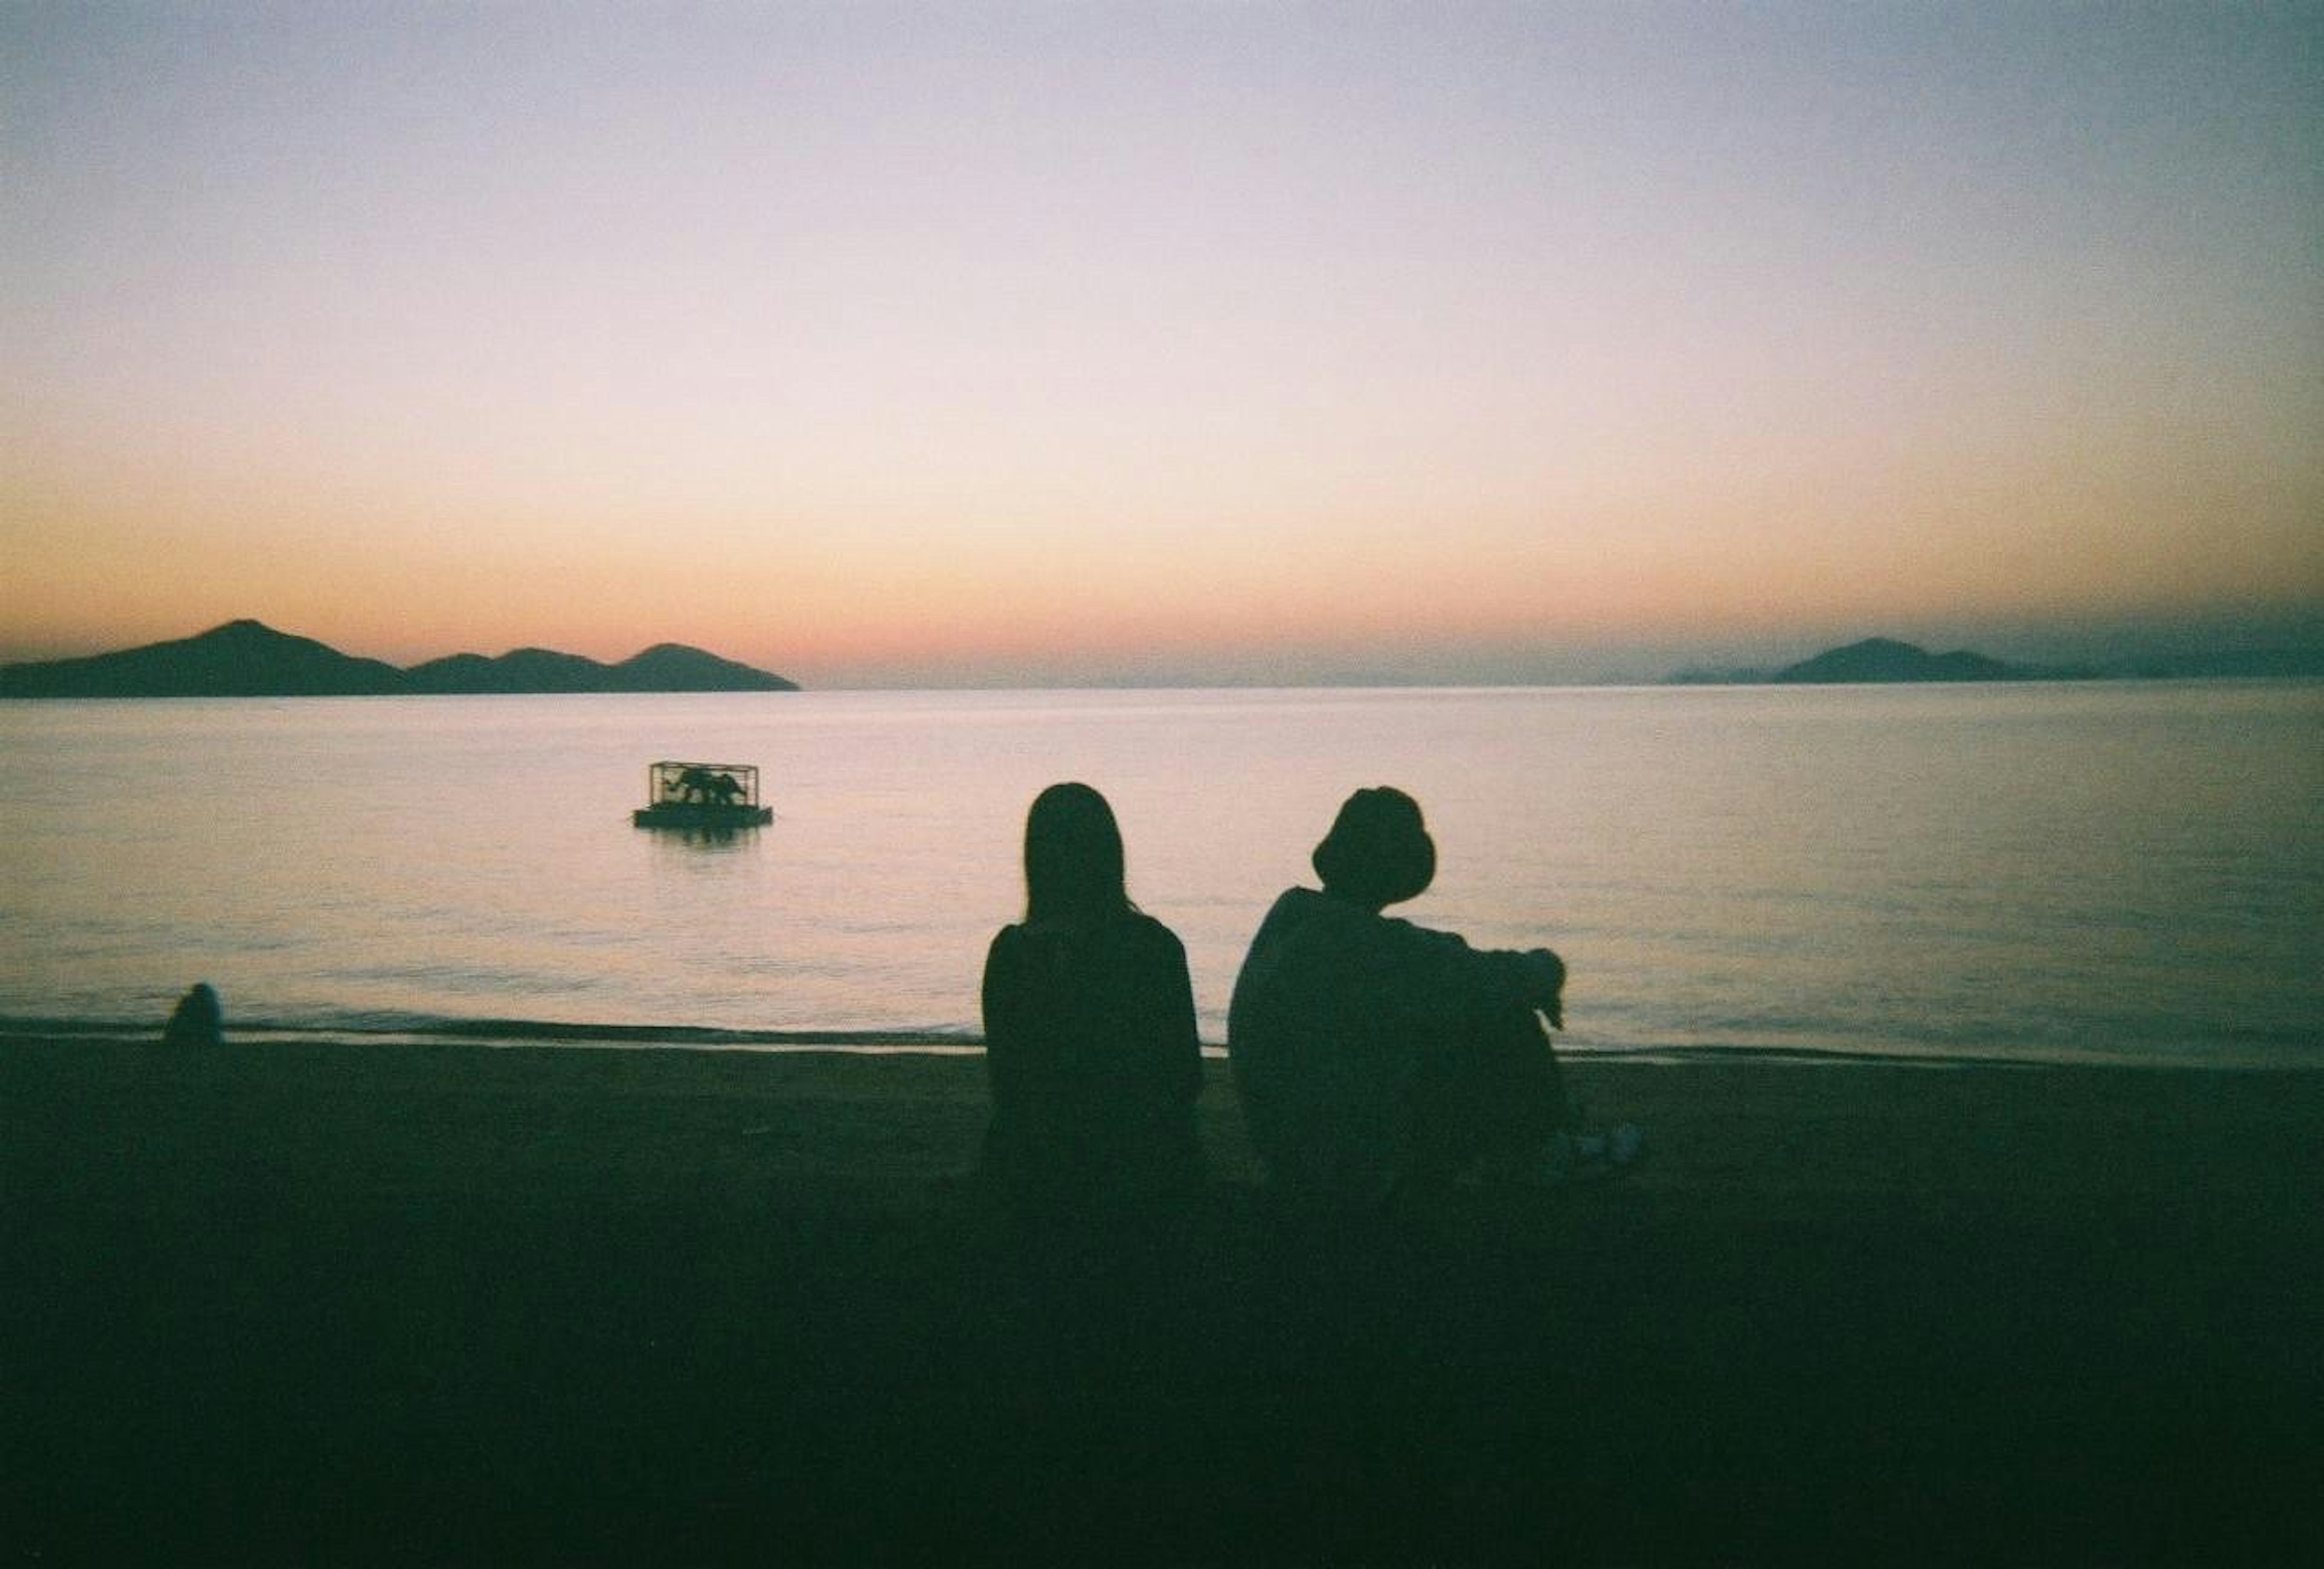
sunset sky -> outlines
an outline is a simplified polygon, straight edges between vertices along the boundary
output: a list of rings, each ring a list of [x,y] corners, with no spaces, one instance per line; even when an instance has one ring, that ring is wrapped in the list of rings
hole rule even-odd
[[[2315,619],[2324,609],[2324,5],[56,5],[0,0],[0,659],[51,658],[180,636],[243,615],[392,662],[539,644],[613,660],[676,639],[821,686],[1245,680],[1590,678],[1689,654],[1752,659],[1877,631],[1948,643],[2191,617]]]

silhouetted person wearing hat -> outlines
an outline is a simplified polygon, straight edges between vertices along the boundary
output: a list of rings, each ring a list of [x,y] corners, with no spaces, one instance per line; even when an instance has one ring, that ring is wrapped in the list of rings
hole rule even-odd
[[[1479,951],[1454,934],[1428,930],[1381,912],[1425,891],[1435,873],[1435,850],[1412,797],[1386,787],[1355,792],[1312,856],[1323,891],[1296,887],[1280,895],[1255,937],[1232,992],[1229,1054],[1250,1136],[1274,1186],[1289,1196],[1360,1207],[1439,1186],[1480,1167],[1503,1176],[1556,1180],[1572,1171],[1577,1143],[1566,1133],[1567,1104],[1542,1020],[1561,1028],[1564,964],[1551,950]],[[1619,1154],[1635,1148],[1631,1129]]]

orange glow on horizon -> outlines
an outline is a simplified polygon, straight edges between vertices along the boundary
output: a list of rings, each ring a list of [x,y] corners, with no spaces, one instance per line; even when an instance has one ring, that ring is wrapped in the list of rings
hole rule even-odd
[[[781,7],[662,18],[585,2],[549,15],[450,10],[406,23],[337,8],[256,29],[208,8],[46,11],[0,53],[0,226],[14,237],[0,326],[0,659],[119,649],[248,616],[394,664],[531,644],[610,660],[677,640],[816,684],[1396,670],[1408,650],[1456,671],[1553,670],[1588,650],[1914,626],[2324,609],[2324,318],[2316,311],[2317,206],[2292,171],[2324,167],[2305,19],[2264,12],[2084,19],[1997,7],[1944,19],[1843,6],[1814,30],[1750,15],[1697,38],[1593,6],[1318,21],[1269,6],[1123,32],[1097,9],[918,19],[848,6],[810,23]],[[1917,113],[1899,118],[1868,81],[1909,84]]]

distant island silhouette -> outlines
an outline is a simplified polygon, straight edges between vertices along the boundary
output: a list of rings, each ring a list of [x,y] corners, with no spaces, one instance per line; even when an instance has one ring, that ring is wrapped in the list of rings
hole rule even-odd
[[[1875,636],[1828,651],[1781,669],[1769,678],[1775,683],[1809,684],[1999,681],[2053,678],[2086,678],[2095,673],[2088,670],[2065,670],[2012,663],[1963,649],[1934,654],[1915,645]]]
[[[2101,672],[2087,667],[2040,666],[2009,662],[1965,650],[1932,653],[1914,644],[1882,637],[1871,637],[1826,651],[1804,660],[1771,670],[1750,669],[1698,669],[1683,671],[1668,678],[1672,684],[1849,684],[2085,679],[2099,678]]]
[[[494,657],[463,652],[402,669],[374,660],[349,656],[312,639],[281,632],[254,620],[242,618],[188,638],[82,658],[0,664],[0,698],[603,694],[663,692],[793,692],[800,687],[788,678],[678,643],[659,643],[616,665],[541,648],[522,648]],[[2146,649],[2096,665],[2014,663],[1962,649],[1938,654],[1895,639],[1871,636],[1779,668],[1697,666],[1661,678],[1665,685],[1909,683],[2115,679],[2324,678],[2324,644],[2298,640],[2262,649],[2185,646]],[[1360,684],[1388,686],[1412,684],[1403,673],[1380,669]]]
[[[465,652],[405,669],[339,652],[315,640],[281,632],[254,620],[240,619],[187,638],[96,656],[0,666],[0,697],[301,697],[798,691],[797,682],[676,642],[657,644],[616,665],[543,649],[523,648],[493,659]]]
[[[1779,668],[1696,666],[1664,678],[1669,685],[1816,684],[2023,681],[2314,678],[2324,676],[2324,648],[2307,639],[2292,638],[2276,646],[2244,647],[2203,646],[2153,647],[2098,663],[2048,664],[2008,661],[1966,650],[1932,653],[1914,644],[1886,637],[1868,637]]]

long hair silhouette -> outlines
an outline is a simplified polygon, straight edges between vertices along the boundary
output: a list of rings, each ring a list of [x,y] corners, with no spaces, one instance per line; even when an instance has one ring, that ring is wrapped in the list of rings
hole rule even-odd
[[[1136,909],[1126,894],[1123,844],[1116,820],[1105,798],[1093,788],[1080,782],[1061,782],[1041,791],[1028,809],[1024,848],[1028,925],[1080,927],[1098,924]]]

